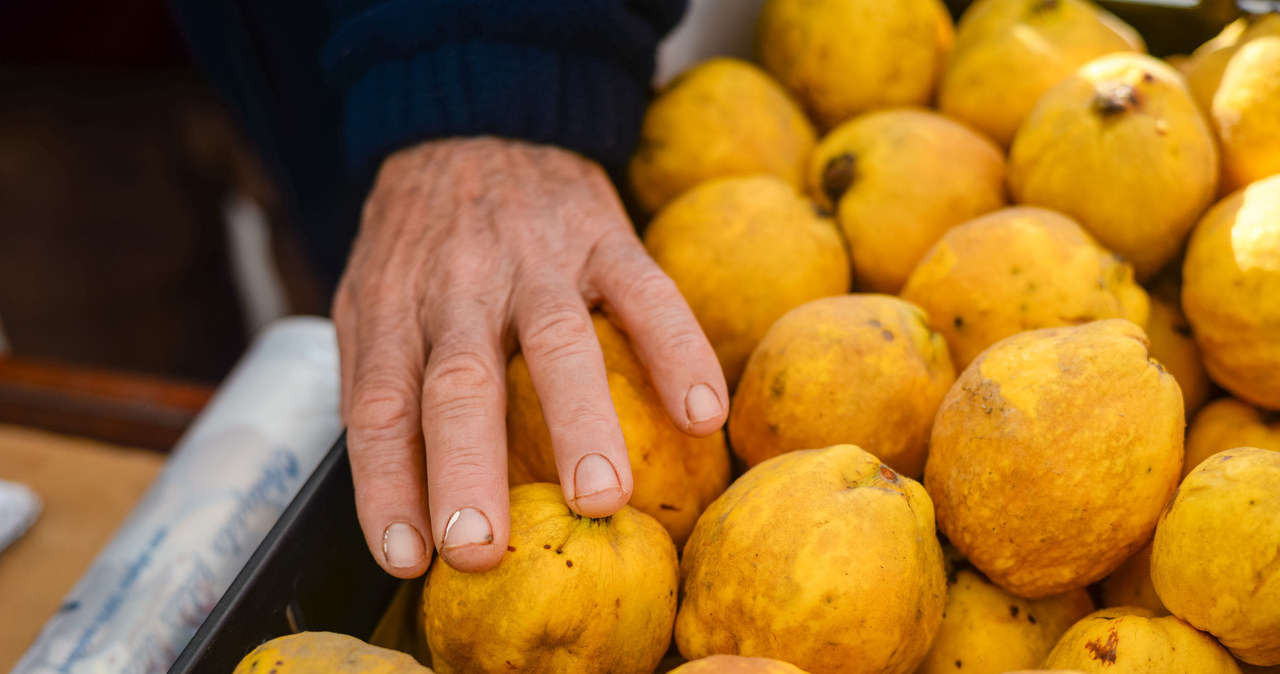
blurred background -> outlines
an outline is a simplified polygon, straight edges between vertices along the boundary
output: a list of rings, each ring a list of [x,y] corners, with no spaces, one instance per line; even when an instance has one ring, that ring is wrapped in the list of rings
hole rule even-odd
[[[164,0],[53,0],[34,2],[0,1],[0,352],[6,356],[215,385],[225,375],[257,327],[284,313],[327,313],[327,294],[281,207],[278,190],[229,111],[195,66]]]

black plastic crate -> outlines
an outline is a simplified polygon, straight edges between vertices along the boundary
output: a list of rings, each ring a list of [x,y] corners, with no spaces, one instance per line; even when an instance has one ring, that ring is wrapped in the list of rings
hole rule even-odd
[[[331,631],[368,639],[387,610],[402,581],[382,571],[369,552],[357,520],[352,479],[345,433],[328,452],[170,669],[170,674],[230,673],[246,654],[266,640],[303,630]]]

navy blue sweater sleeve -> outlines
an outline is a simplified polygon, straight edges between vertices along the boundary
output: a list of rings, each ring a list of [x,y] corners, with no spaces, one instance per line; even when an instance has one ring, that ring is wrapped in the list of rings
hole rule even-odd
[[[348,167],[357,171],[369,168],[390,153],[421,140],[453,136],[492,135],[557,145],[583,154],[614,170],[624,165],[636,142],[660,38],[676,24],[683,12],[686,0],[330,0],[334,27],[323,56],[325,75],[342,96]]]

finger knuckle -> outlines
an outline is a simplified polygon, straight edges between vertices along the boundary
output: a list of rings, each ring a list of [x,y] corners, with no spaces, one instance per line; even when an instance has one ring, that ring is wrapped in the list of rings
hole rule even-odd
[[[686,305],[675,283],[663,273],[657,270],[638,275],[624,289],[622,301],[642,315],[660,342],[664,351],[676,354],[700,351],[705,348],[706,338],[696,320],[686,309]]]
[[[527,358],[559,360],[587,353],[591,340],[594,336],[594,328],[588,315],[579,307],[573,307],[565,303],[555,303],[544,307],[534,313],[521,339],[522,346]]]
[[[364,455],[357,464],[353,462],[353,472],[358,483],[363,486],[370,487],[373,494],[382,496],[383,500],[394,500],[398,495],[411,494],[419,487],[421,475],[411,470],[412,464],[406,460],[403,452],[380,452]]]
[[[668,354],[675,360],[686,356],[701,355],[710,350],[709,344],[703,333],[699,330],[686,327],[679,327],[670,329],[663,333],[660,339],[663,352]]]
[[[423,413],[434,422],[483,421],[494,406],[497,393],[488,395],[473,392],[469,393],[456,389],[448,389],[442,388],[439,392],[427,395]]]
[[[454,494],[481,493],[491,488],[496,475],[495,467],[491,462],[485,461],[479,448],[455,448],[445,453],[437,459],[435,467],[443,481]]]
[[[620,432],[619,423],[611,401],[607,401],[602,404],[593,404],[585,402],[571,405],[565,410],[564,420],[572,423],[573,427],[579,429],[592,429],[594,437],[606,437],[611,438]]]
[[[492,406],[501,393],[501,384],[488,359],[477,351],[466,349],[459,349],[446,352],[432,359],[424,385],[425,411],[435,419],[453,420],[479,416]]]
[[[389,441],[400,441],[410,437],[417,431],[417,398],[412,387],[398,379],[381,377],[364,380],[358,384],[353,392],[349,421],[350,428],[361,440],[379,443]]]
[[[652,310],[665,308],[675,299],[680,297],[680,293],[674,281],[664,273],[656,269],[653,269],[636,274],[623,284],[621,301],[644,310]]]

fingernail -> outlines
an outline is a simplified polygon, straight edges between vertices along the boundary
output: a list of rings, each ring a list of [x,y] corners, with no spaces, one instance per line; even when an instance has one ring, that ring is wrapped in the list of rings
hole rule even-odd
[[[581,458],[575,469],[574,478],[574,502],[580,511],[595,512],[593,506],[616,506],[618,494],[621,490],[619,478],[613,464],[601,454],[589,454]]]
[[[723,408],[714,391],[707,384],[697,384],[689,390],[686,399],[686,410],[691,423],[699,423],[718,416],[722,413]]]
[[[401,522],[394,522],[385,529],[383,537],[383,548],[384,558],[389,566],[395,568],[409,568],[418,565],[426,555],[426,546],[420,533],[411,525]]]
[[[449,519],[446,526],[441,546],[442,550],[464,546],[491,544],[493,540],[492,529],[488,520],[479,510],[469,507],[464,507],[455,512]]]

